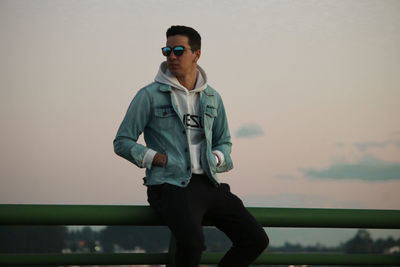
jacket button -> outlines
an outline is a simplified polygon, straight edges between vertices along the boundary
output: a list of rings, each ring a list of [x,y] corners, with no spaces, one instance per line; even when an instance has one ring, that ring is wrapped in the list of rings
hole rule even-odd
[[[183,151],[188,152],[188,148],[184,148],[186,149]]]
[[[189,166],[188,165],[187,170],[190,170],[192,168]]]
[[[164,111],[163,114],[163,116],[165,116],[169,113],[165,111]]]
[[[185,185],[187,183],[183,181],[182,180],[181,185]]]
[[[184,129],[182,132],[185,136],[186,133]]]

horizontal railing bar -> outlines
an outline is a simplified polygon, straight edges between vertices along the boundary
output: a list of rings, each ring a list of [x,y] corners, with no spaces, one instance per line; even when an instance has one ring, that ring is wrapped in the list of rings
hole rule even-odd
[[[161,221],[156,215],[151,207],[147,206],[100,205],[38,205],[0,204],[0,225],[148,225],[152,226],[157,225],[163,225]],[[304,208],[272,208],[250,207],[248,209],[264,227],[302,227],[325,228],[356,228],[379,229],[400,229],[400,210],[379,210],[357,209],[326,209]]]
[[[0,266],[23,266],[27,265],[32,266],[61,265],[113,265],[150,264],[166,264],[169,259],[167,253],[123,253],[101,254],[78,253],[76,254],[19,254],[0,254]]]
[[[83,254],[0,254],[0,266],[18,266],[27,265],[32,266],[55,265],[120,265],[143,264],[168,264],[168,253],[133,253],[99,254],[91,254],[85,253]],[[252,264],[257,265],[267,264],[302,265],[346,265],[391,266],[400,265],[400,254],[393,255],[375,254],[332,254],[306,253],[302,254],[282,253],[264,253]],[[224,253],[203,253],[201,261],[202,264],[216,264],[222,257]]]
[[[5,204],[0,206],[0,225],[147,225],[151,226],[158,225],[163,225],[152,209],[148,206],[107,205],[47,205]]]
[[[282,265],[282,264],[287,265],[360,265],[364,266],[366,265],[371,266],[375,265],[380,266],[391,266],[400,264],[400,255],[368,254],[353,254],[321,253],[300,253],[302,254],[294,253],[262,253],[251,265],[273,264]],[[205,253],[202,257],[201,263],[206,264],[216,264],[222,257],[224,253]]]
[[[316,253],[310,254],[288,254],[284,253],[280,254],[273,254],[263,254],[252,264],[258,265],[267,263],[268,264],[277,264],[300,265],[348,265],[371,266],[396,266],[400,264],[400,255],[393,255],[371,254],[320,254]]]

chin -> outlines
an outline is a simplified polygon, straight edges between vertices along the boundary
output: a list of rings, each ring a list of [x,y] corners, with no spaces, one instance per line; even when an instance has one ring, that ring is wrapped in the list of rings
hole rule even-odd
[[[168,68],[171,73],[176,76],[179,75],[179,71],[175,68],[169,68],[171,67]]]

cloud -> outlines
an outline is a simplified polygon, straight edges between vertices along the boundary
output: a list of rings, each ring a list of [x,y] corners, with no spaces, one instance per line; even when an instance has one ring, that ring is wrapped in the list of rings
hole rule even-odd
[[[354,145],[358,150],[362,152],[366,152],[368,149],[375,148],[383,148],[390,144],[392,142],[388,141],[382,142],[377,142],[372,141],[368,142],[356,143]]]
[[[362,142],[354,143],[353,145],[361,152],[366,152],[370,149],[379,148],[384,148],[388,146],[394,145],[400,147],[400,140],[387,140],[385,141],[380,142],[374,141]]]
[[[353,179],[365,181],[377,181],[400,180],[400,163],[387,162],[370,156],[366,156],[358,162],[354,163],[336,163],[329,167],[321,170],[309,169],[301,170],[305,175],[312,178],[325,179],[333,179],[340,180]]]
[[[345,147],[345,144],[342,142],[337,142],[336,145],[338,147]]]
[[[251,138],[264,135],[264,131],[263,130],[259,125],[255,124],[248,124],[241,126],[236,132],[236,136],[240,138]]]

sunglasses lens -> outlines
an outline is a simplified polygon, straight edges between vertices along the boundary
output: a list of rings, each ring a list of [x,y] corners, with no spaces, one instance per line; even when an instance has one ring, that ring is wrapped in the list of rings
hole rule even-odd
[[[169,57],[170,56],[172,51],[174,52],[175,56],[182,56],[184,52],[185,48],[184,46],[177,46],[172,49],[172,48],[167,46],[162,48],[162,54],[167,57]]]
[[[176,46],[178,47],[174,47],[173,52],[174,50],[174,54],[177,56],[179,56],[183,55],[184,51],[184,47],[180,46]]]
[[[163,47],[162,50],[162,54],[167,57],[170,56],[172,49],[169,47]]]

